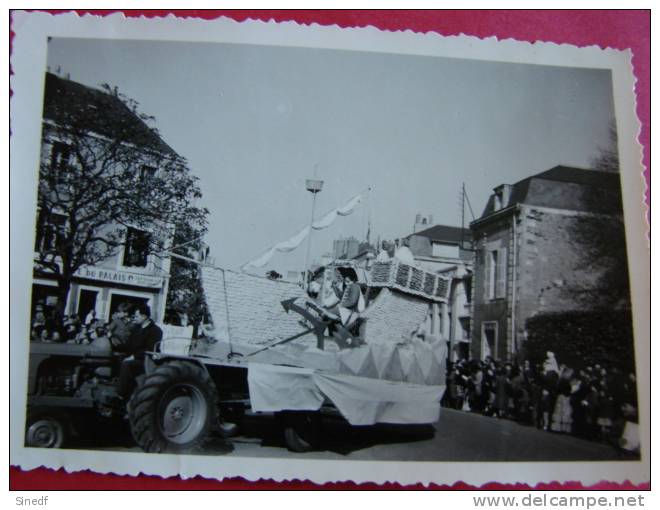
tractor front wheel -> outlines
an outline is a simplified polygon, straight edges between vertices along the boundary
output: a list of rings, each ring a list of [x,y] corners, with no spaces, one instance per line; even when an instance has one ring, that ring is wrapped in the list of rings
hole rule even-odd
[[[61,413],[54,411],[40,410],[31,412],[28,417],[26,429],[25,446],[31,447],[48,448],[61,448],[66,442],[68,436],[69,424],[68,419]]]

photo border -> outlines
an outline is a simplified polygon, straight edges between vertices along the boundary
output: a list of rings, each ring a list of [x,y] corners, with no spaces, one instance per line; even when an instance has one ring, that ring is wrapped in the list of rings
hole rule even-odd
[[[43,97],[42,80],[33,79],[45,70],[45,35],[66,37],[107,36],[172,40],[213,40],[217,42],[250,43],[371,51],[377,46],[379,52],[447,56],[445,52],[464,51],[459,58],[494,59],[537,64],[539,59],[546,65],[571,65],[579,67],[612,67],[616,114],[619,131],[621,168],[629,260],[647,260],[646,211],[643,206],[644,186],[641,147],[636,143],[621,143],[631,135],[636,139],[641,126],[635,114],[634,80],[629,53],[595,47],[579,48],[551,43],[532,44],[508,40],[499,42],[471,37],[442,37],[436,34],[388,33],[372,27],[341,30],[335,27],[305,27],[292,22],[280,23],[246,22],[241,24],[229,19],[206,21],[171,17],[157,20],[125,18],[119,13],[103,18],[65,14],[52,17],[48,14],[15,12],[11,86],[13,91],[12,114],[11,168],[27,168],[25,161],[36,162],[40,144],[41,104],[33,99]],[[27,346],[11,345],[11,393],[24,397],[11,399],[12,428],[12,433],[12,462],[30,470],[41,465],[75,471],[90,468],[97,472],[136,474],[140,472],[168,476],[179,474],[184,478],[197,475],[215,478],[241,476],[249,480],[268,478],[276,480],[307,479],[317,483],[350,479],[355,482],[439,483],[450,484],[459,481],[479,485],[492,481],[495,472],[499,482],[535,484],[540,481],[580,481],[588,485],[603,480],[643,482],[649,479],[648,473],[650,360],[647,349],[650,336],[648,293],[650,279],[646,267],[637,267],[631,275],[640,407],[648,412],[641,415],[642,461],[605,463],[595,468],[592,463],[554,463],[551,470],[546,464],[539,471],[537,463],[489,463],[485,474],[472,463],[414,463],[416,468],[403,471],[397,466],[383,466],[381,462],[357,461],[326,461],[261,459],[259,469],[236,460],[254,463],[254,459],[221,458],[229,465],[221,469],[201,466],[196,456],[151,455],[108,452],[107,459],[98,459],[99,452],[74,452],[80,459],[70,459],[67,450],[48,451],[38,450],[36,457],[20,445],[25,406],[25,373],[16,369],[27,360]],[[20,262],[15,251],[26,243],[15,223],[20,217],[34,219],[34,200],[12,201],[11,275],[12,303],[10,338],[18,338],[27,331],[29,291],[32,269],[31,259]],[[12,178],[11,196],[34,197],[36,173],[24,172],[20,180]],[[140,462],[140,468],[121,467],[121,458],[127,455]],[[359,464],[362,474],[344,464]],[[146,23],[150,31],[135,31]],[[223,41],[217,41],[217,31],[222,31]],[[33,229],[24,230],[30,238],[29,247]],[[578,476],[580,472],[588,472],[590,477]],[[276,464],[295,464],[287,467]]]

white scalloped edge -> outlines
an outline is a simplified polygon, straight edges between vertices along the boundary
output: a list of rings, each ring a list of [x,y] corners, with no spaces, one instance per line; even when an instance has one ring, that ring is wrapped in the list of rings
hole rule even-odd
[[[342,28],[337,25],[305,24],[248,19],[241,22],[223,16],[210,21],[192,17],[178,18],[173,14],[157,17],[127,17],[120,13],[105,15],[67,13],[55,15],[14,11],[12,15],[12,29],[15,33],[11,59],[12,116],[11,167],[15,169],[39,153],[40,133],[40,107],[27,113],[32,99],[42,97],[42,79],[32,79],[42,74],[45,67],[45,36],[52,36],[200,41],[296,46],[491,60],[561,66],[612,68],[619,135],[626,220],[630,260],[648,257],[648,207],[644,199],[647,186],[639,137],[641,126],[636,114],[635,81],[630,52],[594,45],[584,47],[548,42],[531,43],[493,37],[483,39],[463,34],[444,36],[435,31],[383,30],[371,26]],[[89,470],[102,474],[176,476],[186,479],[198,476],[220,480],[239,476],[249,481],[266,480],[284,481],[305,480],[317,483],[346,481],[383,483],[452,485],[461,482],[479,486],[489,482],[536,484],[579,480],[586,487],[604,480],[620,482],[644,483],[651,479],[649,461],[605,463],[589,462],[498,463],[416,462],[403,462],[279,459],[217,456],[150,455],[138,453],[31,449],[22,447],[26,386],[26,345],[13,341],[11,347],[11,420],[10,463],[26,470],[42,467],[54,469],[62,468],[68,473]],[[644,273],[630,280],[639,301],[634,301],[639,384],[648,411],[649,407],[648,350],[650,308],[646,301],[649,278]],[[20,338],[26,331],[18,326],[27,315],[27,295],[13,289],[31,279],[31,259],[20,264],[12,257],[12,316],[10,338]],[[36,182],[29,179],[13,179],[11,193],[33,198]],[[28,211],[28,217],[34,216],[34,199],[19,211],[12,200],[12,216]],[[642,414],[642,438],[650,438],[649,416]],[[648,440],[644,441],[643,459],[648,459]]]

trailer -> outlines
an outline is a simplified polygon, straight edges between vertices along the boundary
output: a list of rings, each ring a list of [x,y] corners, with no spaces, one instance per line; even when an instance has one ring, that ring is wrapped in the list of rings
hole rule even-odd
[[[148,357],[145,380],[132,398],[130,408],[131,425],[135,439],[145,451],[182,451],[197,448],[216,424],[234,420],[243,413],[275,413],[282,418],[287,446],[296,451],[309,450],[318,434],[318,413],[334,413],[356,426],[380,423],[407,424],[428,424],[438,421],[441,401],[445,387],[446,341],[440,338],[440,307],[447,301],[448,281],[438,275],[393,259],[384,263],[375,263],[368,271],[350,262],[337,262],[317,272],[317,299],[312,299],[300,285],[212,267],[202,267],[203,287],[213,323],[203,338],[194,342],[186,356],[168,354],[167,349]],[[360,327],[343,331],[339,320],[323,308],[321,297],[328,291],[334,272],[348,269],[354,271],[366,302],[365,308],[359,315]]]

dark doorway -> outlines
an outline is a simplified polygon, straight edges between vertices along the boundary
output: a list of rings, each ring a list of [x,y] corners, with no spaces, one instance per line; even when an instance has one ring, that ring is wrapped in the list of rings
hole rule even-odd
[[[482,359],[489,357],[496,359],[498,355],[497,350],[497,322],[489,322],[482,325]]]
[[[38,304],[44,307],[48,310],[52,309],[58,302],[59,296],[59,291],[58,287],[38,284],[33,284],[32,289],[32,297],[31,310],[33,315]]]
[[[77,312],[80,319],[84,321],[90,311],[96,309],[96,302],[98,294],[98,291],[94,290],[82,289],[81,288],[79,296]]]

